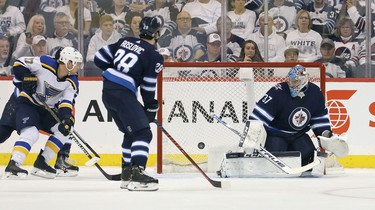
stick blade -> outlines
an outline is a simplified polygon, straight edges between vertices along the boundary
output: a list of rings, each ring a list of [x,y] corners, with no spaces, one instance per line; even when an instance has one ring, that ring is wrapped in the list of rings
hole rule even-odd
[[[209,180],[210,182],[214,187],[226,189],[230,188],[231,184],[230,186],[230,182],[226,181],[221,181]]]
[[[87,166],[92,166],[97,163],[100,159],[101,158],[96,157],[92,157],[92,158],[84,164]]]

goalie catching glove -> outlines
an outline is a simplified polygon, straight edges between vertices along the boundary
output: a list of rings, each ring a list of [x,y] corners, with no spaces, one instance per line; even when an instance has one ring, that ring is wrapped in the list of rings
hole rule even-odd
[[[252,154],[255,150],[259,150],[261,148],[259,147],[264,147],[266,141],[267,135],[267,134],[262,122],[257,120],[251,120],[249,130],[246,136],[243,144],[243,148],[247,154]]]
[[[60,126],[59,124],[58,129],[64,136],[68,136],[71,130],[71,129],[74,125],[74,116],[70,116],[69,118],[66,118],[62,120]]]
[[[154,99],[154,100],[144,106],[144,110],[148,119],[149,122],[153,122],[155,119],[157,112],[159,108],[159,106],[158,101]]]
[[[347,137],[345,133],[341,134],[342,135],[333,134],[329,131],[324,131],[321,136],[318,136],[318,140],[320,147],[326,150],[331,152],[338,157],[341,158],[345,156],[349,153],[348,145],[346,141]]]

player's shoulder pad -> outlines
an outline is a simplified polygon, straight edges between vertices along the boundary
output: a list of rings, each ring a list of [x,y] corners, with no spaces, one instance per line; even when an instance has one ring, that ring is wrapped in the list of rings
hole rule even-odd
[[[58,67],[58,63],[54,57],[48,55],[44,55],[40,57],[40,59],[41,65],[48,68],[49,67],[56,71]]]
[[[78,92],[79,86],[78,75],[70,75],[66,77],[65,80],[71,83],[73,88]]]

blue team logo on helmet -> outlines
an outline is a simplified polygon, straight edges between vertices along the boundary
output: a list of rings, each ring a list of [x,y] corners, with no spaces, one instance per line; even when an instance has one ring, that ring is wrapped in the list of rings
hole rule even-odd
[[[290,126],[295,130],[301,130],[306,127],[309,122],[310,122],[311,116],[309,110],[303,107],[297,107],[297,108],[293,110],[289,116],[288,121]]]

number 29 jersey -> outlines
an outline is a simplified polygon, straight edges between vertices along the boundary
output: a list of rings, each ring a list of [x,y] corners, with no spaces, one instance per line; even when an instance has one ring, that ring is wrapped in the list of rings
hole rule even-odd
[[[140,87],[142,98],[145,103],[154,99],[155,95],[157,78],[158,73],[163,69],[163,58],[156,49],[157,48],[144,40],[132,37],[126,37],[121,39],[117,42],[103,47],[95,54],[94,61],[97,66],[104,71],[102,76],[106,79],[129,89],[136,94],[139,86]]]

